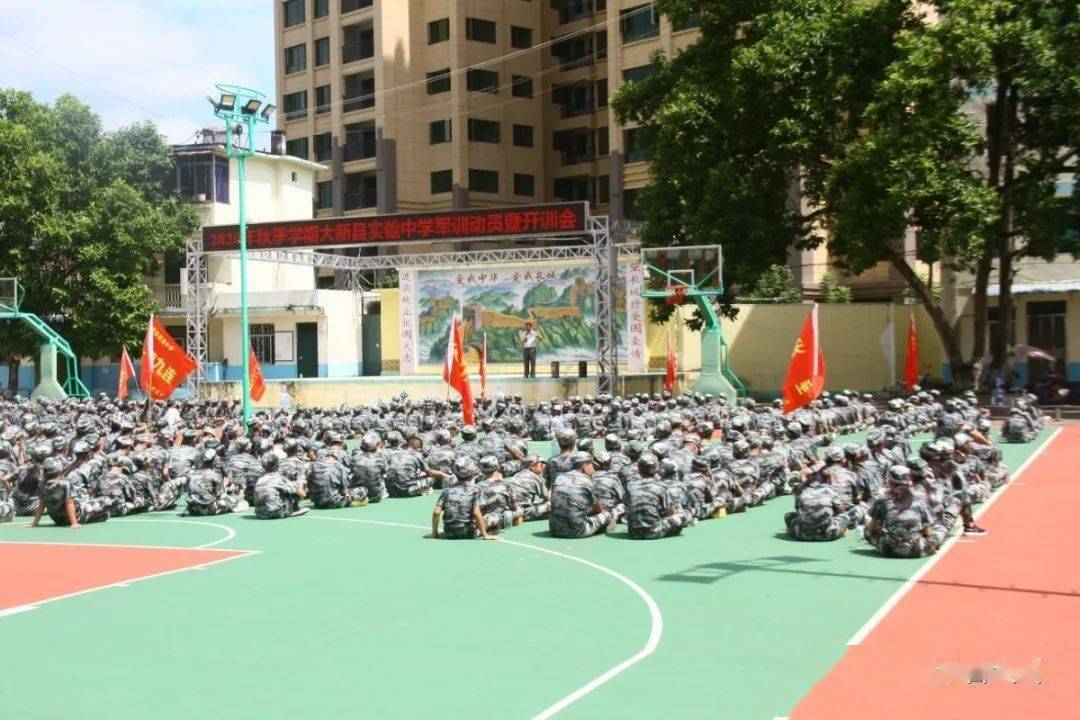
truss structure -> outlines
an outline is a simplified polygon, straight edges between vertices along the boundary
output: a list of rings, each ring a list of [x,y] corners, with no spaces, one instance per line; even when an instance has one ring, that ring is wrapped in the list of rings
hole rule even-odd
[[[346,272],[346,287],[358,296],[363,293],[361,274],[374,270],[405,269],[570,260],[594,261],[597,268],[597,346],[598,392],[611,394],[616,390],[618,378],[618,339],[615,318],[617,263],[620,258],[637,257],[640,252],[636,239],[640,224],[626,221],[610,222],[607,216],[589,216],[586,222],[586,234],[570,236],[579,243],[573,244],[435,252],[401,252],[400,246],[391,254],[358,257],[305,250],[252,251],[248,253],[249,261],[264,261],[331,269]],[[200,236],[188,241],[186,264],[188,281],[185,302],[188,350],[201,366],[189,378],[189,387],[197,393],[200,384],[206,380],[204,368],[208,360],[207,349],[209,307],[206,257]],[[569,238],[537,238],[537,243]],[[222,254],[237,256],[234,252]]]

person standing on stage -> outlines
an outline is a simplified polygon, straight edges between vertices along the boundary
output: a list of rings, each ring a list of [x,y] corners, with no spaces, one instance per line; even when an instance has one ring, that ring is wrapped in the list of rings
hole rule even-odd
[[[535,378],[536,364],[536,345],[542,334],[539,327],[534,328],[531,322],[526,322],[523,329],[519,331],[518,336],[523,348],[523,365],[525,378]]]

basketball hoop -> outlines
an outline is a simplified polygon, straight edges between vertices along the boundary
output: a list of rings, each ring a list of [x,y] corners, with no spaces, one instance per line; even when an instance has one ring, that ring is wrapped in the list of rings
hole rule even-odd
[[[667,297],[667,303],[673,306],[677,306],[685,304],[687,295],[688,288],[686,285],[678,284],[674,284],[667,287],[669,294]]]

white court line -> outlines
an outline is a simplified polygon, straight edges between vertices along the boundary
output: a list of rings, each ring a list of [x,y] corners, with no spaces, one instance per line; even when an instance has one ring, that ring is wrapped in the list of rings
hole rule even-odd
[[[0,610],[0,617],[3,617],[28,611],[35,610],[37,606],[35,605],[30,604],[26,605],[16,606],[6,609]]]
[[[937,563],[962,537],[963,532],[959,531],[946,541],[939,550],[902,585],[852,637],[847,643],[848,647],[861,644],[865,639],[884,618],[899,602]],[[976,520],[991,507],[1010,485],[1015,478],[1019,477],[1064,429],[1058,428],[1030,455],[1011,477],[1010,481],[997,490],[973,515]]]
[[[218,540],[184,549],[209,549],[216,545],[227,542],[235,538],[236,534],[235,530],[227,526],[221,524],[203,521],[171,519],[117,518],[114,522],[169,523],[199,525],[217,528],[226,531],[226,536]]]
[[[630,588],[645,604],[650,614],[651,628],[647,641],[641,650],[595,678],[534,716],[533,720],[547,720],[617,676],[653,653],[659,644],[663,630],[663,619],[659,607],[651,596],[635,582],[609,568],[579,557],[533,545],[510,540],[500,537],[501,544],[517,546],[569,560],[586,566],[608,575]],[[391,526],[411,529],[430,530],[427,526],[333,517],[317,517],[308,515],[308,519],[341,521]]]
[[[146,545],[138,544],[112,544],[54,541],[42,540],[38,541],[30,540],[8,541],[0,540],[0,545],[46,545],[82,547],[117,548],[163,550],[179,550],[188,551],[197,549],[215,552],[233,552],[233,550],[218,548],[183,546]]]

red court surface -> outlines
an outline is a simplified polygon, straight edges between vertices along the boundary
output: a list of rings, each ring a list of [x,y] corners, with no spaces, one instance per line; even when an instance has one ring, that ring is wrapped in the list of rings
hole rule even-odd
[[[80,544],[0,542],[0,574],[5,580],[0,586],[0,615],[11,611],[113,585],[186,570],[243,556],[249,553],[223,550],[143,547]]]
[[[1080,426],[1068,426],[978,520],[991,534],[975,538],[962,538],[921,578],[860,644],[850,646],[840,662],[820,681],[792,712],[793,720],[866,716],[878,719],[931,717],[940,719],[1055,718],[1080,717],[1076,703],[1080,686],[1080,525],[1075,521],[1080,502]]]

